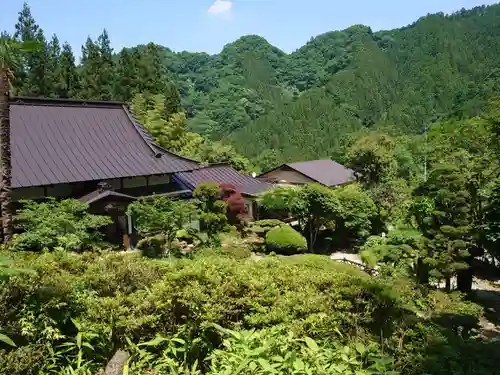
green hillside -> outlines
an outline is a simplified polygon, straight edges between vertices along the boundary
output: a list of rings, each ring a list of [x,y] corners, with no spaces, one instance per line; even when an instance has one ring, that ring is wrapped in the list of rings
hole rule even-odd
[[[137,93],[164,94],[177,87],[181,97],[181,109],[187,113],[187,128],[208,138],[231,144],[263,168],[285,161],[329,156],[342,160],[344,153],[344,144],[349,141],[349,134],[380,126],[393,132],[418,133],[428,124],[441,119],[470,117],[482,112],[489,99],[498,95],[500,84],[500,4],[461,11],[451,15],[437,14],[425,16],[407,27],[388,31],[373,32],[368,26],[356,25],[342,31],[333,31],[316,37],[293,53],[286,54],[259,36],[245,36],[227,46],[218,54],[175,52],[152,43],[116,51],[111,50],[109,37],[105,31],[95,42],[89,38],[83,48],[82,63],[76,67],[71,48],[65,43],[60,47],[57,37],[48,42],[27,8],[21,11],[14,37],[25,40],[36,39],[45,43],[46,49],[29,55],[16,83],[19,94],[28,95],[130,101]]]
[[[342,141],[346,134],[366,127],[385,126],[403,132],[420,132],[426,124],[439,119],[451,117],[469,117],[482,111],[489,98],[498,94],[500,89],[499,61],[500,43],[500,5],[463,12],[449,16],[438,14],[425,17],[409,27],[391,31],[372,33],[368,27],[356,26],[341,32],[328,33],[314,39],[286,59],[290,67],[285,81],[302,91],[297,100],[279,105],[277,109],[248,124],[231,135],[238,149],[253,158],[272,149],[277,150],[280,161],[328,156],[340,157]]]
[[[188,112],[191,129],[216,139],[227,138],[235,144],[236,148],[265,167],[283,161],[329,156],[342,159],[346,135],[368,128],[387,127],[399,132],[419,132],[429,123],[449,117],[468,117],[481,113],[490,97],[498,95],[500,79],[499,63],[500,59],[500,4],[461,11],[452,15],[436,14],[424,17],[408,27],[374,33],[368,26],[356,25],[345,30],[326,33],[315,38],[292,54],[286,54],[257,36],[246,36],[226,46],[220,54],[216,55],[165,52],[165,65],[170,76],[180,86],[184,106]]]

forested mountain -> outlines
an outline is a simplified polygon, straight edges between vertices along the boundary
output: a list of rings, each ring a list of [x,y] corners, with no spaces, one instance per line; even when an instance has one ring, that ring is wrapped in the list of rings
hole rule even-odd
[[[392,132],[417,133],[436,120],[469,117],[482,112],[489,99],[500,93],[500,5],[463,10],[452,15],[436,14],[427,16],[404,28],[387,31],[373,32],[368,26],[356,25],[342,31],[330,32],[316,37],[293,53],[286,54],[259,36],[246,36],[228,45],[217,55],[183,52],[178,53],[152,43],[113,52],[106,30],[95,42],[89,38],[83,47],[81,63],[77,65],[69,44],[60,45],[56,35],[48,42],[26,6],[21,10],[14,37],[23,40],[40,40],[45,49],[27,55],[16,86],[19,94],[27,95],[131,101],[136,93],[161,94],[179,92],[190,130],[212,139],[234,144],[237,150],[249,157],[263,169],[283,161],[321,157],[332,157],[342,160],[345,146],[351,134],[382,127]]]

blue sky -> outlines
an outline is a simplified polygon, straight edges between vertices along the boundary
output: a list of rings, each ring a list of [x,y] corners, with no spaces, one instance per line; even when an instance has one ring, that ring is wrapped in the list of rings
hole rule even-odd
[[[27,0],[36,21],[44,30],[47,37],[56,33],[61,41],[69,41],[77,55],[88,35],[95,39],[104,28],[108,29],[114,49],[152,41],[178,51],[184,50],[217,53],[226,44],[244,35],[255,34],[263,36],[271,43],[287,52],[291,52],[306,43],[311,37],[328,31],[342,29],[354,24],[366,24],[377,30],[404,26],[426,14],[441,11],[446,13],[483,4],[491,4],[499,1],[475,0],[354,0],[343,1],[329,0],[103,0]],[[2,11],[0,15],[0,30],[12,31],[19,11],[22,7],[23,0],[0,0]]]

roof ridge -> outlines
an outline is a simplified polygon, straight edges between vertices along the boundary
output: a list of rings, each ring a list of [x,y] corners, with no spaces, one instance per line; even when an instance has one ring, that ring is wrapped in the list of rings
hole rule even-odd
[[[319,159],[307,160],[294,162],[286,163],[286,165],[289,165],[301,163],[307,163],[321,161],[331,161],[336,162],[336,161],[330,158],[322,158],[324,159]]]
[[[14,96],[10,98],[10,104],[22,104],[39,105],[41,106],[46,105],[69,106],[79,106],[86,107],[84,106],[97,107],[111,107],[113,108],[120,107],[126,104],[126,103],[119,101],[88,100],[78,99],[54,98],[42,98],[22,96]]]
[[[169,154],[187,161],[196,163],[201,166],[201,163],[195,160],[179,155],[168,150],[162,147],[154,141],[154,138],[133,114],[129,109],[129,107],[127,104],[123,104],[123,108],[129,120],[133,123],[134,128],[143,140],[148,146],[152,151],[155,157],[161,157],[162,153]],[[145,134],[149,136],[152,139],[145,138]],[[155,148],[160,151],[162,152],[156,152]]]
[[[153,153],[153,154],[156,158],[160,158],[162,154],[156,151],[150,141],[144,137],[144,135],[140,130],[138,125],[139,125],[138,121],[136,120],[128,109],[125,103],[124,105],[123,103],[122,107],[128,119],[132,124],[134,128],[141,138],[143,140]]]

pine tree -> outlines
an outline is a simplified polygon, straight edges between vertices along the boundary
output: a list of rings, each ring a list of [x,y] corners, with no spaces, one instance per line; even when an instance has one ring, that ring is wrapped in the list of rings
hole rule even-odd
[[[18,87],[18,94],[26,96],[50,96],[52,92],[51,83],[51,70],[48,46],[43,31],[35,21],[28,5],[24,2],[23,8],[19,13],[18,21],[15,26],[16,31],[14,35],[17,41],[30,43],[35,41],[38,42],[38,46],[35,50],[24,53],[22,64],[16,73],[16,77],[15,86]]]
[[[39,29],[39,25],[35,21],[31,13],[31,11],[27,3],[25,2],[22,9],[18,14],[18,21],[15,26],[14,40],[21,42],[31,42],[36,40],[37,34]],[[27,82],[28,72],[31,70],[32,64],[30,53],[22,55],[21,62],[14,73],[15,78],[14,83],[18,95],[30,95],[30,83]]]
[[[109,100],[113,99],[113,94],[115,83],[115,65],[113,59],[113,50],[111,47],[111,43],[106,29],[104,29],[101,35],[98,37],[97,44],[99,52],[99,60],[100,64],[97,77],[98,77],[98,84],[100,88],[100,92],[99,99],[104,100]]]
[[[54,87],[56,96],[60,98],[70,98],[78,96],[80,87],[79,80],[79,76],[76,69],[75,59],[70,45],[66,41],[62,47],[59,59],[59,63],[55,70],[56,74],[55,75]]]
[[[61,48],[59,40],[57,35],[53,34],[52,38],[47,47],[49,60],[48,69],[49,77],[50,91],[49,96],[57,96],[58,73],[58,69],[60,64]]]
[[[81,73],[80,77],[81,79],[81,86],[80,97],[84,99],[90,99],[97,100],[101,98],[101,92],[99,84],[100,82],[99,76],[100,64],[100,51],[98,45],[92,41],[91,37],[88,37],[84,46],[82,46]]]
[[[139,85],[139,92],[148,92],[152,94],[159,94],[164,93],[166,81],[166,70],[162,59],[160,47],[154,43],[150,43],[146,46],[144,51],[140,53],[137,48],[134,52],[134,58],[138,63],[138,68],[140,80]]]
[[[52,74],[51,73],[51,63],[49,55],[48,46],[42,29],[40,27],[37,32],[36,39],[40,47],[35,51],[29,53],[28,57],[30,62],[30,69],[27,76],[28,91],[26,95],[38,97],[49,97],[53,91],[51,81]]]
[[[470,259],[471,255],[468,250],[472,247],[472,238],[471,197],[467,187],[467,177],[455,164],[442,164],[435,167],[429,176],[428,180],[417,189],[421,196],[427,196],[432,200],[433,209],[421,221],[420,225],[423,231],[427,252],[424,262],[430,266],[432,276],[445,280],[447,290],[451,291],[451,278],[461,272],[470,269]]]
[[[136,61],[134,60],[134,56],[128,49],[124,48],[120,52],[117,67],[117,76],[114,93],[114,97],[118,100],[129,102],[133,97],[137,89],[139,76],[138,74]]]

